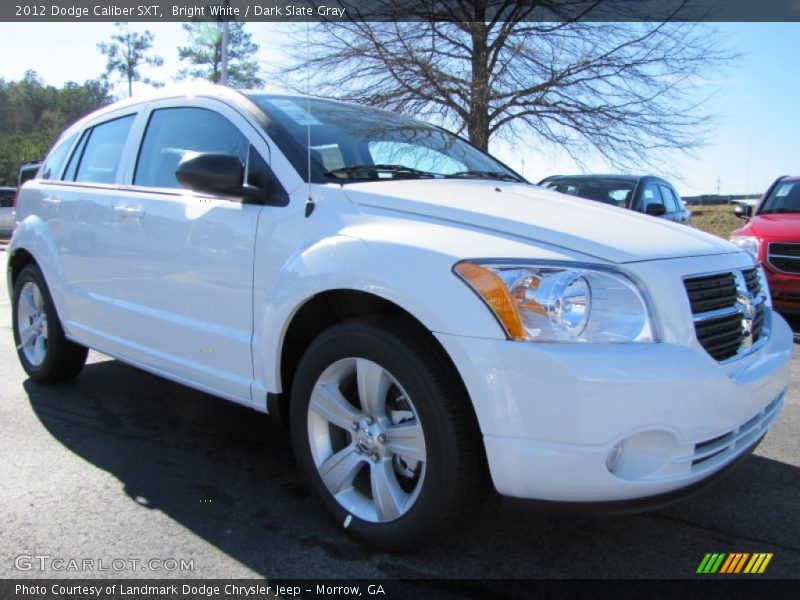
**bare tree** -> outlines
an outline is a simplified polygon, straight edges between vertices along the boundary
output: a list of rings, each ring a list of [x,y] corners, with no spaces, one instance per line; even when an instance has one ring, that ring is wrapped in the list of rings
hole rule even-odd
[[[613,22],[613,17],[636,19],[632,0],[454,0],[428,3],[429,8],[386,22],[321,23],[308,33],[301,28],[288,46],[292,65],[282,71],[293,88],[425,117],[466,135],[476,145],[485,150],[495,134],[511,140],[530,139],[558,144],[575,158],[598,152],[616,166],[656,165],[661,151],[675,148],[689,150],[703,143],[712,116],[703,111],[703,82],[732,56],[712,27],[694,22],[680,22],[692,0],[673,2],[661,22]]]

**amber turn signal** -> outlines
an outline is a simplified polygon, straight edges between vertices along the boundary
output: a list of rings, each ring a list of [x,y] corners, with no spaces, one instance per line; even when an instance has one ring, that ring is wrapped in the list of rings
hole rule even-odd
[[[518,313],[510,296],[506,285],[496,274],[482,267],[470,262],[461,262],[454,267],[454,271],[466,281],[483,299],[492,310],[505,329],[510,338],[516,340],[524,340],[526,336]]]

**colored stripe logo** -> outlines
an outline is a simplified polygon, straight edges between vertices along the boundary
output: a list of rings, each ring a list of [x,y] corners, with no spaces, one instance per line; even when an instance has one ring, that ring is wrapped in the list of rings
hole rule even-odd
[[[773,556],[773,553],[706,553],[696,571],[699,574],[759,574],[764,573]]]

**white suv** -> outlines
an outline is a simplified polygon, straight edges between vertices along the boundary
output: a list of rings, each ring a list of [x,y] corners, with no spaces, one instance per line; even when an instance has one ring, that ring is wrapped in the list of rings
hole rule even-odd
[[[534,187],[501,163],[445,130],[401,116],[337,102],[201,86],[118,103],[92,114],[66,131],[18,199],[18,225],[9,248],[8,279],[19,358],[31,379],[56,383],[78,375],[90,347],[139,368],[270,414],[289,424],[297,459],[311,488],[338,525],[354,536],[379,547],[398,549],[436,540],[470,513],[489,480],[505,496],[614,511],[662,503],[708,482],[749,454],[779,415],[788,380],[792,336],[785,322],[773,312],[763,275],[750,256],[727,242],[687,227]]]

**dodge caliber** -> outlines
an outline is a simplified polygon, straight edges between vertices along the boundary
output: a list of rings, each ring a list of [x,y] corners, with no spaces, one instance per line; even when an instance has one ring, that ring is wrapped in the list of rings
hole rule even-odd
[[[751,453],[781,412],[793,338],[783,318],[773,312],[764,274],[750,255],[728,242],[684,226],[533,186],[503,164],[441,128],[399,115],[333,101],[204,86],[167,90],[100,109],[63,132],[34,178],[20,192],[7,272],[19,360],[32,381],[65,382],[80,373],[90,348],[146,371],[255,409],[287,425],[306,483],[339,528],[374,547],[401,549],[435,541],[467,518],[490,484],[503,496],[572,508],[624,510],[662,504],[715,480]]]

